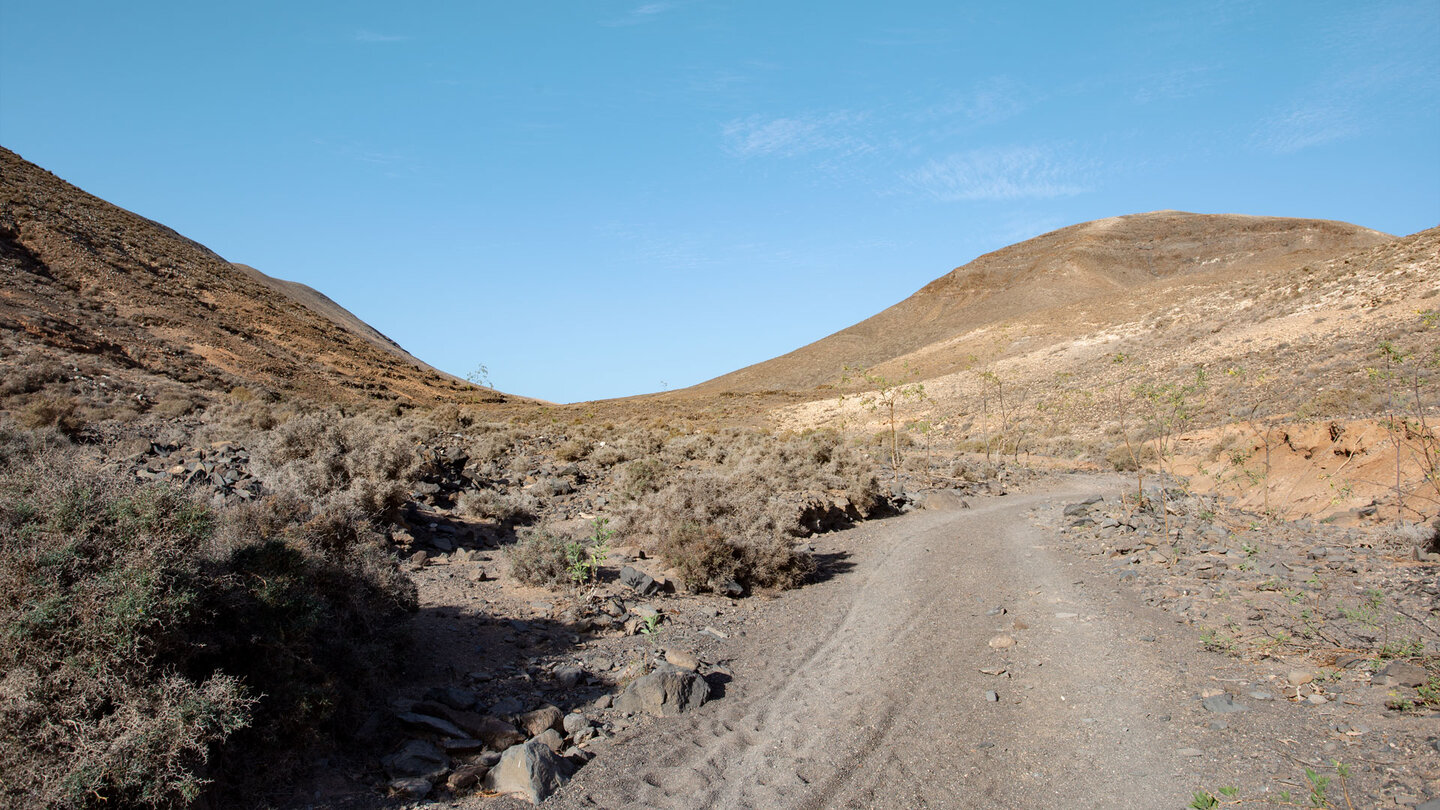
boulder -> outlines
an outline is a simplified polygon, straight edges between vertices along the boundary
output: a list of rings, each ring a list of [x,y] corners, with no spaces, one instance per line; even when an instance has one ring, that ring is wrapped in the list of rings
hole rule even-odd
[[[684,670],[666,663],[649,674],[635,680],[615,702],[615,706],[619,711],[642,712],[657,716],[675,716],[695,708],[707,701],[710,695],[710,685],[695,672]]]
[[[547,745],[538,741],[531,741],[507,750],[497,765],[486,773],[483,784],[486,790],[497,793],[518,795],[535,804],[539,804],[558,789],[568,779],[568,766]]]

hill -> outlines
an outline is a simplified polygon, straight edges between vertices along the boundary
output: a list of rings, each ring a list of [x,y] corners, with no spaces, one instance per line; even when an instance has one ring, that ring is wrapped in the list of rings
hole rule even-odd
[[[845,365],[880,366],[908,355],[917,362],[916,372],[922,379],[953,372],[974,362],[968,354],[941,352],[917,353],[991,324],[1035,319],[1046,310],[1087,302],[1106,303],[1142,294],[1148,288],[1174,279],[1253,278],[1391,241],[1390,235],[1346,223],[1316,220],[1161,211],[1099,220],[1064,228],[980,257],[934,281],[905,300],[864,321],[783,356],[751,366],[698,385],[693,390],[701,393],[803,390],[837,382]]]
[[[304,285],[273,279],[250,267],[234,264],[166,227],[94,197],[0,147],[0,348],[26,365],[51,364],[73,369],[90,368],[89,379],[110,378],[143,403],[169,382],[197,391],[228,391],[236,386],[320,402],[433,402],[450,399],[473,388],[426,365],[331,300]]]

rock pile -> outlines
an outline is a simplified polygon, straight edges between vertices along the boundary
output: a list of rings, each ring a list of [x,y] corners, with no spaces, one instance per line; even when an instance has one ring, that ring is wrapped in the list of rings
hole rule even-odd
[[[123,457],[110,462],[111,468],[127,472],[144,481],[165,481],[188,489],[209,493],[228,502],[253,500],[263,492],[262,483],[250,474],[250,455],[243,446],[227,442],[217,442],[201,447],[143,442],[141,446]]]

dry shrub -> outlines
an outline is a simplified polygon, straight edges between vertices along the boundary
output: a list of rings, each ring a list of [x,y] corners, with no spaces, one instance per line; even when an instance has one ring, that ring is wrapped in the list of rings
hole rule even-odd
[[[666,471],[664,466],[657,458],[645,458],[627,462],[618,468],[616,476],[616,486],[621,497],[627,500],[634,501],[659,490],[663,484]]]
[[[482,462],[492,462],[500,460],[512,452],[518,439],[517,433],[508,427],[483,434],[473,441],[468,449],[468,454],[472,459]]]
[[[533,530],[523,532],[519,540],[507,550],[506,557],[513,577],[523,584],[540,587],[559,587],[569,583],[570,560],[568,555],[566,539],[546,531]]]
[[[42,390],[48,383],[65,381],[67,376],[63,367],[53,359],[34,352],[23,351],[6,359],[5,366],[0,369],[0,396],[10,396],[34,393]]]
[[[472,517],[489,518],[510,523],[520,523],[532,519],[539,511],[539,504],[533,496],[522,492],[507,493],[491,489],[466,490],[458,497],[456,505],[461,514]]]
[[[608,468],[627,461],[629,457],[621,449],[606,443],[598,446],[592,451],[591,460],[599,466]]]
[[[359,709],[370,702],[371,689],[399,649],[401,620],[415,605],[415,590],[380,546],[382,540],[360,513],[289,498],[269,499],[231,511],[214,512],[178,491],[91,468],[42,441],[8,453],[0,470],[0,627],[6,628],[0,654],[0,735],[12,743],[0,747],[0,805],[71,808],[182,807],[192,803],[215,776],[244,796],[273,780],[265,763],[322,733],[353,729]]]
[[[406,500],[408,486],[415,481],[420,466],[412,443],[402,434],[402,424],[383,423],[359,417],[342,417],[330,411],[298,416],[260,436],[252,448],[252,469],[273,491],[293,493],[308,499],[357,509],[373,520],[391,513]]]
[[[729,542],[717,528],[690,521],[682,521],[671,526],[657,547],[657,553],[680,574],[687,586],[696,589],[717,589],[728,581],[739,581],[742,565],[740,547]]]
[[[573,462],[578,461],[589,455],[592,449],[591,443],[583,439],[574,438],[563,442],[556,447],[554,453],[555,457],[562,461]]]
[[[84,429],[84,423],[76,413],[77,404],[72,397],[56,397],[42,396],[29,403],[20,413],[19,420],[22,425],[31,429],[53,427],[68,436],[75,437]]]
[[[792,587],[800,584],[814,567],[808,555],[795,551],[791,537],[805,534],[799,504],[812,492],[840,493],[859,516],[868,517],[880,508],[882,502],[869,460],[843,445],[833,432],[778,438],[758,433],[734,431],[717,438],[710,457],[721,460],[713,467],[686,468],[653,490],[641,492],[620,517],[621,531],[635,536],[681,573],[691,587],[715,590],[731,580],[755,587]],[[647,459],[629,464],[622,474],[634,466],[654,460]]]

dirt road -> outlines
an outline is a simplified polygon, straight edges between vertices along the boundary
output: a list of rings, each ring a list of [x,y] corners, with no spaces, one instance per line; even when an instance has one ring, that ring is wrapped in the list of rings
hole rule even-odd
[[[1196,657],[1194,638],[1176,636],[1172,619],[1128,600],[1111,582],[1088,579],[1026,515],[1082,493],[1052,489],[1049,493],[981,499],[970,509],[927,510],[833,536],[819,551],[836,560],[826,580],[768,603],[733,647],[735,677],[722,698],[681,719],[664,721],[605,752],[546,806],[569,808],[812,808],[845,807],[908,808],[1180,808],[1214,762],[1196,747],[1196,695],[1205,679],[1191,675],[1185,662]]]

